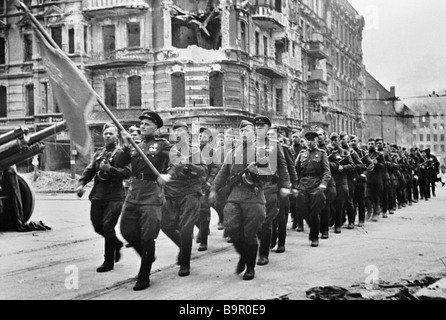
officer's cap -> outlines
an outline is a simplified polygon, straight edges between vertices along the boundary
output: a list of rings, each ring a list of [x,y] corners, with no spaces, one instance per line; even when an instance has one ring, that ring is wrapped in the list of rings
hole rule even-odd
[[[253,121],[254,125],[266,124],[267,125],[271,127],[272,125],[271,121],[270,120],[267,116],[256,116]]]
[[[251,124],[251,122],[246,120],[242,120],[240,124],[239,129],[242,129],[248,126],[254,126],[252,122]]]
[[[307,140],[312,141],[314,138],[319,137],[318,133],[313,131],[308,131],[310,132],[305,133],[305,135],[304,135]]]
[[[148,119],[152,120],[158,128],[161,128],[163,126],[163,122],[161,118],[156,112],[152,111],[144,111],[140,117],[138,118],[141,120],[145,118]]]
[[[105,123],[103,127],[103,131],[104,131],[109,128],[113,128],[116,129],[117,132],[117,128],[115,124],[113,123]]]
[[[171,129],[175,130],[175,129],[183,127],[184,128],[188,131],[189,129],[188,124],[187,126],[186,122],[182,121],[177,121],[173,124],[173,128]]]

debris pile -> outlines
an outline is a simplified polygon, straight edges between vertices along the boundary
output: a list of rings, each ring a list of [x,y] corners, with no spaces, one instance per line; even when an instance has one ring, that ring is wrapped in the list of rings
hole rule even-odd
[[[28,173],[21,173],[21,176],[26,179],[29,184],[35,192],[44,193],[65,193],[74,192],[77,184],[77,182],[80,177],[79,175],[75,175],[75,179],[71,179],[71,173],[62,171],[39,171],[36,176],[34,172]]]

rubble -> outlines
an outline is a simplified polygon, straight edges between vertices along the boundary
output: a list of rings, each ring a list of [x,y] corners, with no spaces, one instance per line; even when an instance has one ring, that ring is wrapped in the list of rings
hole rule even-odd
[[[64,171],[39,171],[39,172],[36,178],[34,172],[28,173],[20,173],[22,177],[26,180],[35,192],[42,193],[67,193],[74,192],[76,187],[77,182],[80,176],[76,174],[74,179],[71,178],[71,173]],[[87,187],[89,187],[90,183]]]

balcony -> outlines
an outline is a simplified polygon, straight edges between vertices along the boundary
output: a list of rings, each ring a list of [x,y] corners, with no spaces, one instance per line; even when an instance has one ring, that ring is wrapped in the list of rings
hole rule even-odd
[[[253,20],[263,28],[270,30],[278,30],[283,29],[285,26],[284,20],[285,21],[283,13],[279,12],[272,8],[267,6],[258,6],[255,11],[255,12],[252,16]]]
[[[317,97],[326,96],[328,96],[328,85],[324,78],[323,71],[323,70],[316,69],[311,72],[311,77],[307,81],[307,86],[309,95]]]
[[[327,59],[329,56],[327,52],[326,51],[324,44],[324,38],[322,34],[318,33],[313,33],[310,40],[308,42],[308,47],[307,52],[308,56],[318,59],[322,60],[323,59]]]
[[[120,13],[125,14],[136,14],[141,12],[141,10],[148,10],[150,7],[145,1],[141,0],[83,0],[83,12],[86,16],[90,17],[94,17],[101,16],[106,17],[115,16]]]
[[[285,78],[287,74],[285,66],[278,60],[274,58],[261,56],[255,56],[256,62],[254,63],[254,67],[257,73],[261,74],[270,78],[275,79]]]
[[[84,62],[86,67],[90,69],[100,69],[113,67],[132,66],[140,66],[144,65],[148,62],[153,60],[153,53],[151,50],[139,48],[125,48],[109,52],[96,52],[89,54],[84,57]]]

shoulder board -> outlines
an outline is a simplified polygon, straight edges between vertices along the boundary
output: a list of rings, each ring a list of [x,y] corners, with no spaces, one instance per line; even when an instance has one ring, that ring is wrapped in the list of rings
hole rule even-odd
[[[157,141],[169,141],[167,139],[159,137],[155,137],[154,140]]]

